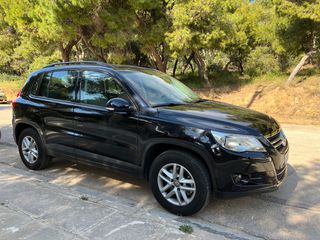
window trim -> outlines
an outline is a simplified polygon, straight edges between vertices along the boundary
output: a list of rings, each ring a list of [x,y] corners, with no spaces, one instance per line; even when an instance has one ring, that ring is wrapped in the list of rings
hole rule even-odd
[[[58,104],[62,104],[74,107],[75,106],[75,102],[70,101],[68,100],[64,100],[52,98],[50,98],[43,96],[36,96],[31,94],[30,97],[30,99],[35,100],[39,100],[51,103]]]

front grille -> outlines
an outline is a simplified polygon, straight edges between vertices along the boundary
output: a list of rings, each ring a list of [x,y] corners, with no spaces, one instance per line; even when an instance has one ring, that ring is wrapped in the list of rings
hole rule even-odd
[[[280,152],[283,152],[285,149],[287,145],[287,141],[282,131],[281,131],[276,134],[270,137],[267,137],[268,140],[274,147],[276,149]]]

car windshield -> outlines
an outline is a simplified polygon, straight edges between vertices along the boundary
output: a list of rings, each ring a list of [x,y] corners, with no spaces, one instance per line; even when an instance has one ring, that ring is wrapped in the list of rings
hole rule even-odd
[[[143,97],[146,102],[153,107],[165,106],[176,105],[181,105],[199,101],[201,100],[192,90],[179,81],[172,77],[168,75],[158,71],[150,69],[139,69],[139,71],[131,70],[123,70],[119,71],[122,76],[127,80],[139,95]]]

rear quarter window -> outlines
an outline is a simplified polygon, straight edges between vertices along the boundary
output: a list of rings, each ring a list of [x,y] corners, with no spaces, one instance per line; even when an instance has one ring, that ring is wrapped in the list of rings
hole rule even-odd
[[[25,96],[32,92],[34,88],[34,84],[40,81],[41,79],[41,74],[37,73],[39,74],[34,74],[30,75],[30,76],[25,82],[23,86],[20,94],[22,95],[20,96]]]
[[[31,89],[30,93],[33,95],[38,95],[39,87],[41,83],[42,74],[39,74],[35,76],[32,76],[30,80],[32,88],[31,86]]]

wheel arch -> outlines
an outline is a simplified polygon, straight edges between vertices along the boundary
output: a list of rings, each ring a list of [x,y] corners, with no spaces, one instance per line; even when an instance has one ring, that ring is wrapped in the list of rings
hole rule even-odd
[[[32,128],[36,130],[38,133],[43,143],[45,143],[43,137],[43,136],[41,128],[34,123],[26,121],[20,121],[16,123],[15,122],[14,131],[14,139],[16,143],[18,143],[20,134],[22,133],[22,131],[28,128]]]
[[[216,188],[216,181],[214,176],[213,167],[213,160],[211,156],[205,150],[200,148],[189,142],[181,142],[176,140],[170,141],[165,141],[156,141],[148,145],[145,149],[143,153],[142,161],[143,174],[145,178],[148,178],[148,174],[151,166],[155,158],[162,153],[169,150],[179,150],[183,152],[187,152],[191,154],[201,161],[204,164],[208,171],[213,188]]]

